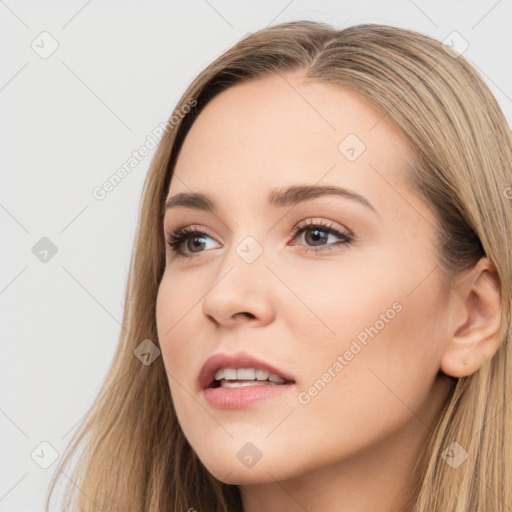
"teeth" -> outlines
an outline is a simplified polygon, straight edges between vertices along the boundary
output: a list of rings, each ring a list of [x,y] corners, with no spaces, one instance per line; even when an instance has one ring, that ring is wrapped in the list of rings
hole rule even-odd
[[[246,368],[242,369],[237,369],[236,374],[237,380],[255,380],[255,376],[256,370],[253,368]]]
[[[256,370],[256,379],[259,380],[266,380],[268,379],[270,374],[268,371],[264,370],[258,370],[260,369]]]
[[[278,376],[274,374],[270,374],[269,379],[272,382],[277,384],[281,384],[285,382],[285,379],[283,379]]]
[[[269,381],[275,384],[284,384],[286,381],[277,375],[261,369],[249,368],[234,369],[226,368],[218,370],[215,374],[215,380],[219,381],[222,380],[231,381],[240,380],[249,381],[241,385],[254,385],[256,381]],[[234,386],[226,386],[229,387],[236,387]]]
[[[224,379],[229,380],[236,380],[237,378],[237,370],[235,369],[224,369]]]

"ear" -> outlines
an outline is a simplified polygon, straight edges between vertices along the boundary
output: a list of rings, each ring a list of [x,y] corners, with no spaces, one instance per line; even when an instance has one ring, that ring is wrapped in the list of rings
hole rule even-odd
[[[501,318],[501,299],[499,278],[492,264],[488,258],[482,257],[478,263],[456,282],[449,300],[449,311],[451,312],[447,342],[440,363],[440,369],[447,375],[459,378],[471,375],[493,357],[500,345],[499,335]]]

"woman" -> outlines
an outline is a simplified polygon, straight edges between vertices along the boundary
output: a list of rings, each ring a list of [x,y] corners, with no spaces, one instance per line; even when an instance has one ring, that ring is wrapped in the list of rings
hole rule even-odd
[[[367,24],[338,30],[319,22],[297,21],[274,26],[250,35],[219,57],[194,80],[179,102],[174,119],[157,149],[146,181],[129,280],[122,335],[110,372],[90,415],[78,431],[56,477],[79,448],[83,449],[71,481],[65,509],[143,511],[208,511],[319,510],[444,512],[449,511],[504,511],[512,507],[511,398],[510,357],[512,138],[505,118],[486,84],[462,56],[425,35],[395,27]]]

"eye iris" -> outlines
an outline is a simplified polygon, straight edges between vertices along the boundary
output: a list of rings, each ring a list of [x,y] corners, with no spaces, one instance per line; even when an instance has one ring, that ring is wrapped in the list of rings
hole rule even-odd
[[[328,236],[328,234],[324,231],[320,229],[314,228],[313,229],[307,230],[306,233],[306,240],[309,244],[311,238],[312,239],[314,244],[315,244],[319,241],[323,241],[327,240]],[[313,235],[309,236],[308,237],[308,233],[310,233]],[[316,244],[319,245],[321,244]]]
[[[205,237],[203,236],[195,235],[197,236],[189,237],[186,243],[187,249],[188,249],[192,252],[200,252],[200,249],[204,247],[205,243]],[[200,240],[199,244],[195,242],[192,244],[194,247],[199,249],[199,251],[194,251],[191,247],[191,243],[189,243],[193,240],[195,241]]]

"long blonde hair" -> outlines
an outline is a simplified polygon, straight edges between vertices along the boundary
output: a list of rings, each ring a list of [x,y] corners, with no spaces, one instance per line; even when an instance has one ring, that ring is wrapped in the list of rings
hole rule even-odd
[[[466,512],[470,510],[502,512],[512,506],[511,402],[512,398],[511,322],[512,172],[512,140],[509,126],[492,92],[466,59],[424,34],[385,25],[363,24],[337,30],[324,23],[305,20],[274,25],[246,37],[210,64],[188,87],[175,109],[181,112],[192,99],[198,103],[165,133],[155,153],[145,182],[126,293],[122,332],[108,375],[84,422],[76,432],[56,471],[47,497],[47,508],[63,473],[68,477],[64,510],[96,511],[171,511],[230,512],[243,510],[239,488],[216,480],[204,467],[184,437],[174,410],[162,356],[149,365],[143,365],[133,351],[146,338],[158,345],[155,315],[156,296],[165,265],[165,245],[162,226],[162,209],[180,147],[194,119],[215,95],[236,83],[301,69],[310,80],[337,84],[361,94],[388,118],[411,144],[418,156],[409,173],[415,190],[432,208],[438,221],[438,243],[439,265],[454,278],[485,254],[494,265],[500,280],[502,306],[501,345],[494,357],[472,376],[457,379],[416,467],[420,476],[409,510],[416,512]],[[454,441],[469,453],[466,461],[456,469],[447,464],[441,454]],[[74,454],[79,458],[71,473],[66,470]]]

